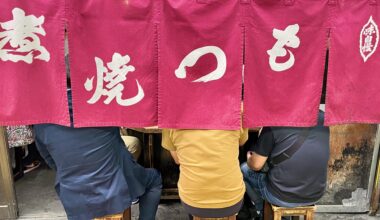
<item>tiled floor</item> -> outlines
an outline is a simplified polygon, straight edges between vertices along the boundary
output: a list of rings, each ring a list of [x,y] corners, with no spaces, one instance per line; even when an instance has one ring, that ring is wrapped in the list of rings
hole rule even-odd
[[[20,180],[16,182],[16,191],[18,200],[20,219],[25,220],[65,220],[67,219],[63,208],[54,190],[54,183],[55,173],[47,168],[42,168],[26,175]],[[172,201],[170,202],[164,202],[160,204],[156,220],[187,220],[187,215],[178,201]],[[380,216],[374,217],[370,217],[366,214],[354,215],[332,214],[322,214],[318,213],[315,218],[317,220],[376,220],[380,220]],[[132,207],[132,219],[137,220],[138,212],[138,205]]]

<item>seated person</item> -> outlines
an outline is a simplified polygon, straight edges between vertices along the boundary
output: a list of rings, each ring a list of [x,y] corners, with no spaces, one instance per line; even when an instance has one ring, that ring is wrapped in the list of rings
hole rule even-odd
[[[23,175],[36,169],[40,166],[40,156],[37,151],[33,142],[34,142],[33,132],[31,126],[27,126],[23,125],[24,126],[7,126],[6,131],[8,143],[10,149],[9,153],[10,153],[11,164],[13,169],[13,173],[14,181],[16,181],[22,177]]]
[[[173,129],[163,129],[162,134],[162,145],[165,149],[169,150],[176,163],[180,165],[180,175],[178,183],[179,196],[186,211],[193,216],[205,218],[220,218],[235,215],[241,209],[245,188],[242,175],[240,171],[238,156],[239,152],[239,145],[243,145],[248,138],[248,133],[247,129],[235,130],[195,130]]]
[[[142,149],[140,140],[136,137],[127,135],[123,135],[123,132],[121,137],[124,143],[127,148],[128,151],[132,154],[133,158],[137,161],[141,154],[141,151]]]
[[[247,154],[247,162],[241,166],[246,186],[247,193],[258,210],[263,210],[263,199],[274,205],[285,207],[292,207],[312,205],[316,203],[323,195],[325,191],[327,176],[327,171],[329,156],[329,128],[323,126],[324,116],[324,112],[319,112],[318,126],[309,128],[293,127],[264,127],[261,132],[257,144],[253,146]],[[269,170],[262,172],[264,167]]]
[[[34,125],[36,145],[42,156],[46,161],[49,166],[57,171],[56,178],[56,191],[65,209],[69,220],[86,220],[113,214],[121,213],[131,205],[132,200],[139,199],[139,203],[140,214],[139,219],[144,220],[154,220],[161,194],[162,183],[160,175],[155,169],[148,169],[141,166],[134,160],[128,151],[120,135],[119,127],[99,127],[79,128],[67,127],[51,124]]]

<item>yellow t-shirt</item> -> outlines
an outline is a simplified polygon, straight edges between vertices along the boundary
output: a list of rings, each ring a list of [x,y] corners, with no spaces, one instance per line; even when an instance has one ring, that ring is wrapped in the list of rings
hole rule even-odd
[[[248,129],[234,130],[193,130],[171,129],[163,129],[162,134],[162,146],[166,149],[172,151],[176,151],[180,164],[180,175],[178,183],[179,195],[182,201],[191,206],[198,208],[225,208],[236,204],[244,197],[245,187],[240,169],[238,157],[239,153],[239,146],[245,143],[248,138]]]

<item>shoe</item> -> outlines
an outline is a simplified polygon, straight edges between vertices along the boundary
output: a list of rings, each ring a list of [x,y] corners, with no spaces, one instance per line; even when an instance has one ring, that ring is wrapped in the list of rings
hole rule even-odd
[[[24,176],[24,172],[21,170],[19,171],[13,171],[13,180],[16,181],[20,179]]]
[[[139,203],[139,198],[132,200],[132,205],[134,205],[138,203]]]
[[[38,168],[39,166],[40,168],[41,162],[39,161],[33,161],[32,163],[25,166],[24,167],[24,174],[28,173]]]

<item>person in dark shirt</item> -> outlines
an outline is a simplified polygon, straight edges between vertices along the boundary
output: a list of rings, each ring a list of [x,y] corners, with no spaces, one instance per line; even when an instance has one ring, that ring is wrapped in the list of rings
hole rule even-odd
[[[241,166],[246,186],[246,191],[252,201],[255,205],[257,210],[263,210],[263,201],[265,200],[274,205],[285,207],[290,207],[305,206],[314,204],[324,195],[327,178],[327,170],[329,155],[329,128],[323,125],[324,113],[320,111],[317,126],[309,128],[295,127],[263,127],[257,143],[251,147],[247,154],[247,162]]]
[[[48,165],[57,172],[56,177],[55,189],[64,207],[69,220],[87,220],[108,215],[121,213],[131,205],[132,201],[139,199],[139,220],[154,220],[160,199],[162,186],[162,180],[158,171],[152,168],[144,168],[137,163],[125,146],[118,127],[94,127],[80,128],[68,127],[52,124],[38,124],[33,127],[35,135],[36,146]],[[71,91],[68,89],[68,94],[71,124],[73,121],[71,98]]]

